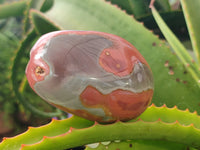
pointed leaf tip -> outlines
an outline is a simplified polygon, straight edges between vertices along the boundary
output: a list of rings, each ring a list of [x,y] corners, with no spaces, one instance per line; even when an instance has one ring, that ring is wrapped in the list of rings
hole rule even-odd
[[[32,126],[29,126],[28,129],[29,130],[33,128]]]
[[[194,123],[192,123],[188,126],[193,127],[194,127]]]
[[[70,133],[76,128],[70,127],[69,131],[66,133]]]
[[[193,114],[197,115],[197,111],[194,111]]]
[[[2,142],[6,140],[8,138],[4,137],[3,136]]]
[[[53,118],[52,117],[51,122],[59,121],[55,118]]]
[[[149,7],[149,8],[153,8],[154,6],[154,4],[155,0],[151,0]]]
[[[95,120],[94,125],[98,125],[100,124],[96,121]]]
[[[187,107],[185,111],[188,112],[189,112],[189,109]]]
[[[179,121],[177,120],[176,119],[175,124],[179,124]]]
[[[57,119],[52,118],[51,121],[52,122],[53,122]]]
[[[26,145],[27,144],[21,144],[21,149],[23,149]]]
[[[161,118],[158,118],[157,122],[158,120],[158,122],[162,122]]]
[[[118,119],[114,122],[117,123],[122,122],[122,121]]]

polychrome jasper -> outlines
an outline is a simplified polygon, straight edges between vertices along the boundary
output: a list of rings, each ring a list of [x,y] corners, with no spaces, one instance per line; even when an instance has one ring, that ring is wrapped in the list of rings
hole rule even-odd
[[[29,83],[32,88],[38,95],[51,104],[63,110],[90,120],[101,122],[112,122],[118,120],[127,121],[140,115],[147,107],[151,101],[153,94],[153,80],[152,73],[149,66],[146,61],[136,48],[127,41],[115,35],[93,31],[56,31],[43,35],[36,43],[33,47],[30,53],[30,60],[26,69],[26,73]]]

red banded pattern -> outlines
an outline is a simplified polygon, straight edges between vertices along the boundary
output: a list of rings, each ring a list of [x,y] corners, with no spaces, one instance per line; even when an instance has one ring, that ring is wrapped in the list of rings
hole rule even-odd
[[[151,101],[153,94],[153,78],[151,70],[147,62],[134,46],[129,43],[129,42],[118,36],[106,33],[94,31],[73,31],[57,31],[46,34],[41,37],[32,48],[30,55],[30,60],[26,69],[26,73],[29,83],[32,88],[38,95],[51,104],[63,110],[90,120],[101,122],[112,122],[118,120],[127,121],[136,117],[142,113],[148,106]]]

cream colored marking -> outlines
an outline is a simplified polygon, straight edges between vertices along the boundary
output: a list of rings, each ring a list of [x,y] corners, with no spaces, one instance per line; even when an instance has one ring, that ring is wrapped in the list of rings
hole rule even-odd
[[[100,143],[103,145],[108,145],[112,142],[110,141],[105,141]]]
[[[120,64],[116,64],[116,67],[119,68],[120,68]]]
[[[87,146],[91,148],[97,148],[99,145],[99,143],[94,143],[86,145]]]
[[[105,53],[108,57],[110,54],[107,50]]]

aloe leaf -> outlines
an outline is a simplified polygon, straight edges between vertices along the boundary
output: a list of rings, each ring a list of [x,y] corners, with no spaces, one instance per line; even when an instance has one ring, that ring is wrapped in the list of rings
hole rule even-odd
[[[20,149],[22,144],[33,144],[38,142],[45,136],[51,137],[52,136],[56,136],[62,134],[66,132],[71,128],[69,127],[78,128],[86,128],[92,125],[94,123],[92,122],[75,116],[74,117],[67,119],[61,121],[53,119],[49,124],[42,126],[41,126],[37,128],[33,127],[29,127],[29,129],[25,132],[24,133],[14,137],[10,138],[4,138],[0,145],[0,149],[3,150],[18,150]]]
[[[159,13],[168,26],[173,32],[174,33],[179,37],[177,38],[181,38],[181,40],[188,40],[189,38],[189,37],[185,21],[183,13],[181,10],[177,10],[175,11],[161,12]],[[160,37],[164,37],[163,36],[152,14],[150,14],[145,16],[137,19],[142,22],[143,22],[145,26],[149,29],[154,30],[154,33],[159,34]]]
[[[16,126],[13,124],[7,122],[11,120],[6,115],[7,114],[11,114],[16,111],[16,107],[15,104],[17,100],[16,99],[12,90],[12,86],[10,78],[10,74],[11,72],[10,67],[12,63],[13,59],[12,60],[13,57],[15,48],[18,46],[19,42],[19,38],[15,36],[13,32],[10,32],[9,28],[4,29],[6,30],[1,30],[0,35],[0,68],[1,72],[0,77],[0,95],[1,111],[4,111],[5,113],[6,114],[2,117],[5,119],[5,118],[8,119],[3,121],[4,123],[8,123],[9,126]],[[16,26],[16,22],[12,20],[8,20],[10,21],[7,24],[7,25],[11,23],[11,24],[15,23]]]
[[[199,105],[199,100],[200,94],[199,89],[195,82],[190,74],[186,72],[185,68],[176,56],[173,54],[164,41],[159,40],[153,33],[149,31],[140,23],[136,21],[133,17],[129,16],[118,8],[107,3],[103,1],[95,0],[85,0],[81,3],[80,1],[76,0],[57,0],[53,6],[49,11],[44,14],[46,19],[50,22],[54,22],[60,29],[64,30],[93,30],[105,32],[114,34],[118,35],[132,43],[140,52],[145,58],[149,64],[152,70],[154,76],[155,86],[155,90],[153,99],[153,103],[159,106],[165,104],[169,107],[176,105],[181,109],[189,108],[191,112],[192,111],[197,110],[200,114]],[[40,24],[40,21],[35,20],[38,29],[43,28],[47,25],[45,24]],[[110,18],[116,18],[111,21]],[[45,17],[41,16],[41,18]]]
[[[200,14],[200,9],[199,11],[200,5],[200,1],[198,0],[193,0],[192,2],[187,0],[181,0],[181,3],[185,18],[188,28],[192,44],[194,52],[198,61],[199,66],[200,68]]]
[[[159,27],[167,40],[173,49],[176,53],[180,60],[184,65],[187,69],[188,71],[192,76],[200,88],[200,74],[198,66],[191,56],[190,55],[182,44],[178,39],[168,27],[162,19],[157,11],[154,7],[153,5],[151,6],[153,15]]]
[[[150,0],[127,0],[123,1],[119,0],[107,0],[109,1],[113,4],[117,4],[120,8],[124,10],[129,14],[135,15],[133,16],[138,19],[143,17],[146,16],[146,15],[151,13],[150,8],[149,10],[149,6]],[[160,11],[170,11],[171,9],[170,5],[168,0],[156,0],[155,3],[155,4],[159,10]]]
[[[22,67],[20,61],[21,63],[21,59],[23,58],[26,51],[27,47],[29,47],[31,43],[29,42],[35,40],[37,36],[34,30],[32,30],[27,36],[26,38],[21,44],[16,54],[13,62],[11,78],[13,89],[15,93],[16,96],[21,103],[22,104],[30,111],[38,115],[48,117],[54,117],[62,114],[59,112],[52,113],[44,112],[40,110],[36,107],[34,106],[25,99],[24,95],[19,91],[20,83],[17,77],[18,77],[18,69]]]
[[[4,150],[18,150],[22,144],[23,149],[61,149],[72,148],[76,146],[98,142],[121,140],[137,140],[141,139],[146,140],[151,140],[146,142],[146,144],[150,144],[152,139],[153,141],[159,140],[164,141],[160,143],[164,143],[166,141],[176,142],[196,147],[200,146],[199,140],[200,136],[200,117],[195,113],[191,113],[187,110],[183,111],[179,110],[175,107],[170,109],[165,106],[159,108],[152,105],[139,118],[126,123],[119,122],[108,125],[101,125],[75,116],[71,118],[63,120],[54,120],[50,123],[44,126],[33,128],[31,127],[24,133],[12,138],[5,138],[0,145],[0,149]],[[154,120],[158,118],[158,120]],[[177,146],[176,144],[173,146]],[[31,144],[33,145],[26,145]]]
[[[39,10],[43,7],[41,6],[44,6],[45,0],[30,0],[27,2],[27,6],[24,12],[24,22],[23,20],[24,24],[23,25],[24,33],[27,33],[32,26],[31,25],[33,24],[31,24],[29,16],[30,16],[30,10],[33,8],[37,10]]]
[[[40,9],[44,3],[46,1],[44,0],[31,0],[31,8],[36,8],[34,9],[40,10]]]
[[[30,23],[32,23],[29,17],[30,17],[30,10],[33,9],[37,10],[46,11],[50,9],[53,4],[53,0],[31,0],[27,1],[27,6],[24,12],[24,22],[23,26],[24,24],[23,30],[24,28],[24,33],[27,33],[29,30],[30,29],[32,28],[32,24]]]
[[[71,148],[83,145],[90,143],[95,143],[101,141],[127,140],[133,139],[134,140],[160,140],[164,139],[167,141],[179,143],[187,145],[196,148],[200,148],[200,142],[199,144],[200,136],[200,130],[193,127],[193,125],[187,126],[182,125],[178,123],[165,123],[161,121],[151,122],[152,123],[140,121],[126,123],[118,122],[113,124],[105,125],[96,124],[90,127],[82,129],[74,129],[72,128],[66,133],[56,137],[49,137],[51,138],[45,137],[41,142],[31,145],[23,145],[22,150],[46,149],[50,148],[55,149],[64,149]],[[80,140],[77,143],[77,137]]]
[[[113,150],[174,150],[172,149],[179,150],[185,150],[188,148],[184,145],[171,142],[161,141],[143,140],[136,140],[134,141],[130,140],[128,141],[120,141],[122,142],[117,141],[113,141],[109,143],[110,142],[101,142],[87,145],[85,150],[102,150],[106,149]],[[95,147],[97,148],[94,148]]]
[[[148,6],[149,5],[149,1],[145,0],[139,0],[141,1],[135,0],[127,0],[123,1],[119,0],[108,0],[113,4],[117,4],[120,8],[124,10],[129,14],[135,15],[133,16],[136,18],[138,18],[145,15],[145,14],[150,13],[150,10]]]
[[[47,11],[53,6],[54,2],[54,0],[45,0],[45,1],[40,9],[42,12],[46,12]]]
[[[156,7],[158,4],[158,9],[161,11],[170,11],[171,9],[171,7],[169,3],[169,0],[156,0],[155,3]],[[160,6],[160,10],[159,8]]]
[[[22,16],[27,6],[27,1],[25,0],[21,0],[23,1],[16,2],[5,4],[1,4],[0,7],[0,17],[1,19],[4,18],[15,16]]]
[[[164,122],[169,123],[178,122],[183,125],[188,126],[192,124],[193,124],[194,127],[200,129],[200,116],[198,116],[196,112],[190,113],[188,109],[182,111],[177,109],[177,107],[176,106],[172,108],[167,108],[166,105],[164,105],[161,107],[155,107],[155,106],[153,103],[144,113],[139,116],[136,120],[140,119],[141,119],[146,122],[153,122],[159,120],[163,121]],[[134,120],[129,121],[131,122],[132,121],[136,121]]]
[[[35,27],[35,29],[37,32],[37,33],[41,35],[52,31],[60,30],[59,27],[52,22],[46,18],[45,17],[42,13],[36,10],[32,9],[31,11],[31,15],[32,21]],[[41,26],[41,24],[45,25],[46,26]]]

